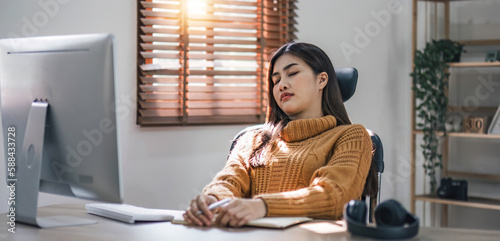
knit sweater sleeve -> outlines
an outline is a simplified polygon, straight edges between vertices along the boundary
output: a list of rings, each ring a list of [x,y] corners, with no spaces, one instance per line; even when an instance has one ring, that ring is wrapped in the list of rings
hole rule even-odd
[[[360,125],[352,125],[345,130],[338,139],[333,146],[332,155],[327,164],[315,171],[311,179],[308,187],[292,191],[269,194],[261,194],[254,198],[262,198],[265,202],[268,209],[267,216],[306,216],[316,218],[321,218],[338,219],[342,217],[343,209],[344,204],[353,199],[359,199],[362,193],[371,162],[371,151],[372,147],[371,140],[365,128]]]
[[[232,150],[225,166],[215,177],[210,184],[205,187],[203,191],[203,194],[216,196],[215,197],[219,200],[226,198],[242,198],[250,196],[250,190],[251,182],[249,172],[249,166],[245,161],[248,154],[251,149],[247,147],[249,140],[252,141],[252,135],[248,133],[241,137]]]

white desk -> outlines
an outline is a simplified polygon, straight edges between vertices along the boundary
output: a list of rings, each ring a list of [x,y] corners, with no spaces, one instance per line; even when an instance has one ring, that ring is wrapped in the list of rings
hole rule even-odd
[[[295,240],[319,241],[338,240],[370,240],[365,238],[350,235],[341,224],[341,222],[320,222],[300,224],[283,230],[245,227],[241,228],[197,227],[172,224],[168,222],[154,222],[131,224],[127,224],[88,214],[82,205],[73,204],[50,206],[39,208],[39,215],[66,215],[77,216],[97,220],[99,224],[81,226],[41,229],[18,223],[16,225],[16,233],[5,235],[8,231],[5,225],[6,215],[1,213],[0,240],[19,241],[68,241],[115,240],[125,241],[130,240],[144,240],[148,241],[163,240],[192,240],[196,241],[207,240],[265,241],[270,240],[284,241]],[[421,227],[419,234],[413,240],[451,240],[455,241],[488,240],[500,241],[500,231],[489,231],[462,229],[429,228]],[[315,229],[319,231],[311,231]]]

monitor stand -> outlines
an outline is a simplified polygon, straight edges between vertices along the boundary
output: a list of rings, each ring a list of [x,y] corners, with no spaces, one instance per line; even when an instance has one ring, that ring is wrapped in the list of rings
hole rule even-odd
[[[40,183],[45,129],[46,123],[46,118],[49,105],[48,102],[36,101],[31,104],[22,147],[17,165],[17,174],[15,179],[9,179],[6,181],[15,182],[16,188],[15,212],[16,222],[19,222],[43,228],[94,224],[98,221],[69,216],[49,216],[37,217],[37,206]]]

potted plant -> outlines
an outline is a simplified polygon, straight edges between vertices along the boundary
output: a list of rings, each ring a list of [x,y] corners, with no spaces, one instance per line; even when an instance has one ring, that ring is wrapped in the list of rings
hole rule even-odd
[[[442,168],[442,156],[439,151],[439,139],[436,132],[441,131],[446,135],[445,125],[448,100],[446,94],[446,89],[448,88],[449,66],[448,62],[456,62],[460,60],[460,56],[463,51],[463,45],[448,39],[434,40],[427,43],[423,51],[417,50],[415,55],[413,72],[409,75],[413,77],[413,85],[412,89],[416,100],[416,115],[418,119],[417,128],[423,130],[423,143],[421,146],[423,155],[425,160],[423,165],[425,172],[430,178],[431,192],[436,191],[436,168]]]

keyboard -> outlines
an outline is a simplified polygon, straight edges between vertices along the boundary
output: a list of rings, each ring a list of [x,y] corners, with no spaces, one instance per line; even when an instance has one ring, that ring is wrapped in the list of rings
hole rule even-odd
[[[125,204],[101,203],[92,203],[84,205],[88,213],[112,219],[120,221],[127,223],[134,223],[137,221],[169,221],[173,220],[175,215],[182,215],[182,211],[176,210],[154,209],[139,207],[131,205]]]

